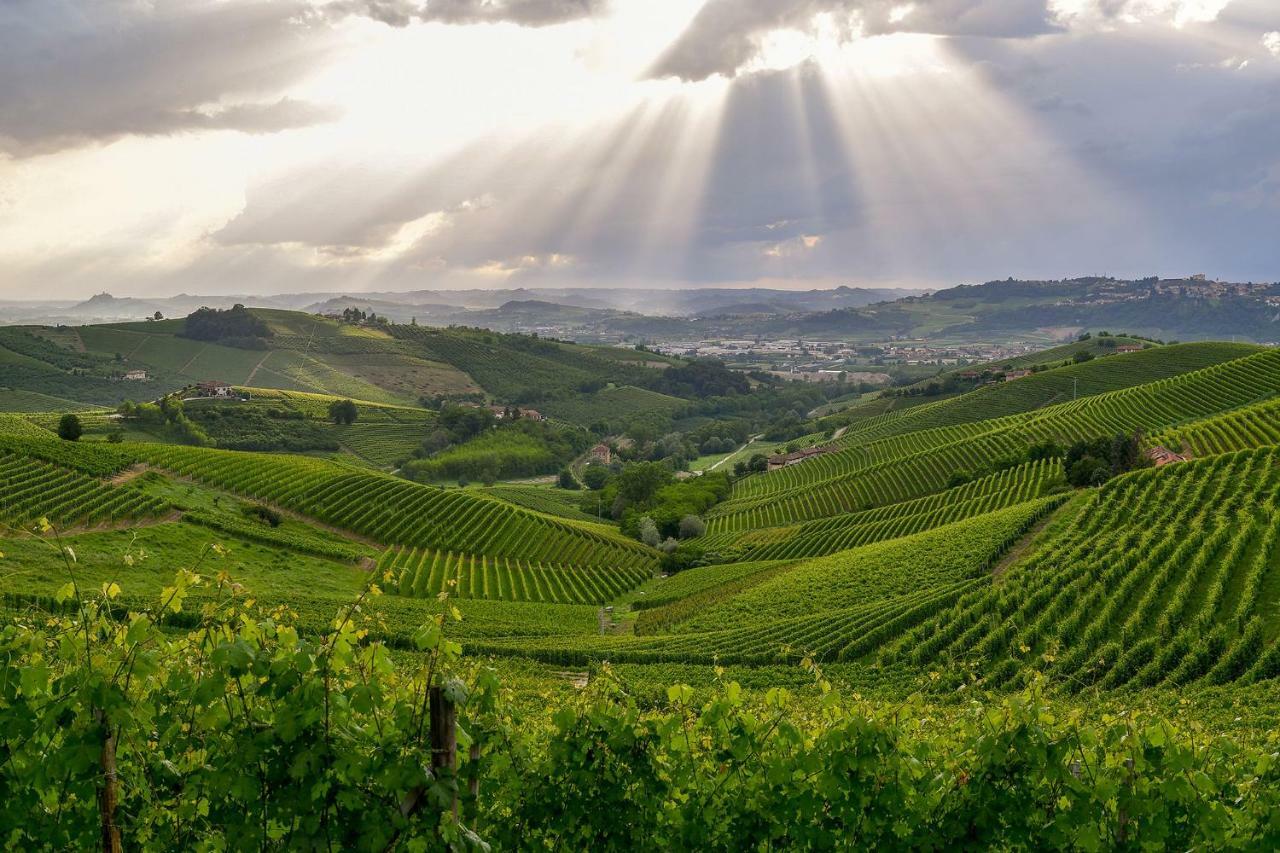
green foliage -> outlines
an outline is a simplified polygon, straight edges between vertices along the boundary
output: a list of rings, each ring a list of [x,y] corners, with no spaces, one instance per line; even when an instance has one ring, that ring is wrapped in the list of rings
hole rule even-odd
[[[722,363],[713,359],[703,359],[685,365],[668,367],[649,385],[652,389],[672,396],[701,399],[745,394],[750,391],[750,383],[743,373],[729,369]]]
[[[492,558],[471,554],[433,551],[429,549],[392,548],[385,552],[378,565],[379,572],[391,578],[392,588],[405,596],[434,597],[443,591],[461,598],[481,598],[494,600],[550,602],[573,604],[604,604],[648,578],[651,573],[644,567],[609,568],[590,568],[500,557]]]
[[[894,432],[894,422],[910,417],[918,420],[926,410],[945,403],[911,409],[865,428],[860,434],[845,433],[835,445],[841,449],[758,477],[748,477],[736,483],[733,498],[719,505],[708,520],[712,532],[779,525],[909,500],[942,489],[952,473],[1025,456],[1027,447],[1047,440],[1062,443],[1140,429],[1146,434],[1280,392],[1280,352],[1267,350],[1190,373],[1017,415],[917,430],[901,425],[905,431]],[[1118,364],[1151,353],[1186,354],[1180,347],[1163,347],[1140,353],[1113,357]],[[1198,352],[1230,352],[1230,344],[1213,344]],[[1031,377],[1008,384],[1015,386],[1036,378]]]
[[[57,432],[60,438],[67,441],[77,441],[83,433],[83,428],[78,416],[72,413],[63,414],[59,421]]]
[[[16,453],[0,451],[0,520],[9,525],[27,528],[42,518],[63,526],[109,523],[154,517],[169,511],[164,503],[128,486],[114,487],[73,470]]]
[[[236,304],[232,308],[223,310],[203,307],[189,315],[184,322],[182,335],[195,340],[221,343],[225,345],[259,349],[266,347],[267,341],[273,334],[266,322],[241,304]]]
[[[475,479],[490,484],[497,480],[551,473],[585,449],[591,439],[579,430],[564,429],[548,423],[521,419],[483,432],[456,445],[448,445],[426,458],[409,460],[402,468],[404,475],[423,482],[460,478]],[[447,428],[453,421],[444,412],[441,416],[441,426]]]
[[[604,487],[608,481],[610,476],[610,472],[606,466],[599,463],[591,463],[584,468],[582,474],[582,482],[589,490],[598,491]]]
[[[334,400],[328,407],[328,413],[329,417],[335,424],[342,425],[350,425],[356,422],[359,413],[357,407],[351,399]]]
[[[554,519],[464,490],[441,490],[353,467],[314,458],[153,445],[130,445],[130,450],[151,464],[250,497],[266,501],[384,543],[592,566],[603,565],[634,566],[648,564],[655,558],[638,544],[596,526]]]
[[[119,584],[105,582],[98,593],[79,587],[73,559],[66,558],[67,583],[57,595],[69,613],[51,618],[11,617],[0,631],[0,647],[9,677],[0,680],[0,728],[6,760],[0,768],[0,824],[6,827],[6,845],[21,848],[134,848],[181,849],[207,845],[277,849],[336,847],[367,850],[446,843],[459,848],[484,847],[448,807],[460,787],[450,767],[434,772],[417,757],[429,749],[426,696],[439,686],[459,705],[467,699],[467,685],[448,677],[461,648],[445,636],[447,609],[418,629],[416,663],[398,673],[386,646],[362,642],[371,623],[367,610],[375,586],[340,611],[320,637],[301,634],[282,613],[268,614],[247,604],[231,581],[217,581],[208,603],[191,615],[197,631],[175,635],[161,628],[183,614],[188,597],[211,582],[186,569],[157,597],[143,606],[123,606]],[[487,704],[482,695],[473,698],[477,710]]]
[[[1098,486],[1112,477],[1140,467],[1149,466],[1152,462],[1143,455],[1139,434],[1127,435],[1122,433],[1115,436],[1075,442],[1067,451],[1064,460],[1067,481],[1074,487]]]

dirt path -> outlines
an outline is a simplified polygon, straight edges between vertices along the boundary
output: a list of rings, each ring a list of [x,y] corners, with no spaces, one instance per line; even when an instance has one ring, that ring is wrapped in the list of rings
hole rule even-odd
[[[185,373],[192,363],[204,353],[209,345],[205,344],[180,368],[178,372],[180,375]]]
[[[589,672],[585,671],[554,671],[552,674],[557,677],[567,681],[577,689],[583,689],[588,685],[590,676]]]
[[[128,483],[150,470],[150,466],[145,463],[136,463],[121,471],[106,481],[111,485],[116,486],[120,486]]]
[[[722,459],[705,469],[707,471],[712,471],[744,452],[761,437],[760,435],[750,436],[748,442]]]
[[[86,352],[87,349],[79,332],[73,329],[72,332],[72,345],[74,350],[81,353]]]
[[[1064,501],[1060,506],[1047,513],[1044,518],[1034,524],[1009,550],[992,569],[992,578],[999,578],[1013,565],[1023,557],[1037,541],[1040,535],[1048,525],[1071,501]]]
[[[252,381],[258,371],[265,363],[272,353],[268,351],[253,368],[248,375],[243,384],[247,386],[252,386]]]
[[[845,432],[848,428],[848,425],[838,428],[832,435],[831,441],[838,440]]]
[[[165,515],[138,519],[125,519],[113,522],[105,522],[94,525],[80,525],[58,530],[58,536],[72,536],[93,533],[128,530],[178,522],[182,519],[184,513],[175,509]]]
[[[162,468],[151,468],[163,473],[176,482],[191,483],[216,492],[221,492],[244,502],[265,506],[277,512],[281,515],[331,533],[348,540],[360,543],[381,551],[387,549],[387,545],[348,530],[324,523],[314,518],[262,499],[238,493]]]
[[[126,362],[130,359],[147,343],[151,336],[147,333],[138,333],[141,335],[141,339],[137,345],[125,355]]]

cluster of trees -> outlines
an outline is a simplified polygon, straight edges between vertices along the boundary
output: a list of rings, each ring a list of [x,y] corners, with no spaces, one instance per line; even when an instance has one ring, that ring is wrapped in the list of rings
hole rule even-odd
[[[237,303],[232,308],[223,310],[203,307],[187,316],[181,335],[188,338],[244,348],[260,349],[265,348],[272,333],[266,322],[242,305]]]
[[[490,484],[500,479],[554,473],[587,448],[594,439],[584,431],[559,427],[547,422],[522,419],[498,419],[486,408],[447,406],[441,413],[435,428],[415,451],[415,458],[402,465],[402,473],[409,478],[425,482],[454,479],[461,485],[474,481]]]
[[[945,488],[952,488],[1024,463],[1056,458],[1062,458],[1068,484],[1077,487],[1101,485],[1114,476],[1152,465],[1152,461],[1142,452],[1142,432],[1133,432],[1078,441],[1065,448],[1051,439],[1029,446],[1024,453],[1011,455],[976,469],[954,471],[950,477]]]
[[[1140,433],[1127,434],[1119,433],[1114,436],[1076,442],[1064,453],[1064,463],[1068,483],[1077,487],[1100,485],[1112,477],[1142,467],[1148,467],[1153,463],[1142,451]]]
[[[708,472],[699,476],[677,479],[672,468],[662,462],[638,462],[619,466],[614,470],[599,464],[588,465],[583,472],[583,482],[591,492],[583,497],[582,508],[588,513],[605,512],[620,523],[622,531],[650,545],[668,551],[674,551],[679,541],[701,536],[705,529],[702,517],[709,509],[729,496],[731,480],[726,472]]]
[[[703,399],[748,394],[751,390],[751,384],[746,375],[725,366],[722,362],[712,359],[703,359],[684,365],[667,367],[649,387],[656,391],[678,397]]]
[[[355,423],[359,414],[358,407],[351,399],[334,400],[328,407],[328,415],[333,422],[338,425],[349,425]]]
[[[301,452],[317,450],[334,451],[339,450],[339,443],[328,428],[323,424],[306,418],[301,412],[273,407],[265,408],[250,404],[221,404],[210,401],[203,401],[186,409],[186,414],[217,447],[248,451],[278,451]]]
[[[384,317],[378,317],[373,311],[367,312],[354,307],[347,307],[341,313],[340,318],[341,322],[354,325],[366,325],[370,324],[379,325],[384,325],[389,321]],[[414,318],[412,325],[416,325],[416,318]]]
[[[117,410],[124,420],[129,421],[148,431],[160,433],[182,443],[197,446],[212,446],[215,442],[204,429],[187,415],[182,400],[174,395],[166,395],[155,403],[148,402],[136,403],[127,400],[119,406]]]

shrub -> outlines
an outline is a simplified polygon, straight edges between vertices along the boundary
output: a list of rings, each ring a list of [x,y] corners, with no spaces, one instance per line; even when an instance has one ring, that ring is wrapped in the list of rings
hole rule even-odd
[[[68,413],[62,416],[59,422],[57,432],[60,438],[69,441],[76,441],[83,435],[83,428],[80,420],[76,414]]]

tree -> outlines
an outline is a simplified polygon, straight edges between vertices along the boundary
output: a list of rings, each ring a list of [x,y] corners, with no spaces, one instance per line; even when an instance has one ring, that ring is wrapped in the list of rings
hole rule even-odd
[[[698,515],[690,514],[683,517],[679,523],[678,531],[680,539],[689,539],[698,537],[704,534],[706,527],[704,522]]]
[[[749,471],[757,473],[767,472],[768,464],[767,458],[764,454],[758,453],[752,456],[749,461],[747,466]]]
[[[569,468],[564,468],[559,472],[558,479],[558,484],[559,488],[569,490],[579,490],[581,486]]]
[[[591,463],[583,470],[582,479],[584,484],[593,491],[597,491],[603,488],[609,479],[610,475],[607,467],[599,463]]]
[[[154,312],[152,319],[155,321],[159,321],[164,319],[162,312],[158,310]]]
[[[70,413],[63,415],[59,422],[57,431],[60,438],[69,441],[76,441],[83,435],[83,430],[81,422],[77,415]]]
[[[1082,363],[1087,362],[1095,358],[1094,354],[1086,350],[1079,350],[1073,357],[1073,361],[1076,363]]]
[[[638,535],[639,540],[650,547],[656,547],[661,543],[662,538],[655,523],[652,518],[645,516],[639,520]]]
[[[355,422],[358,417],[358,409],[354,402],[348,398],[344,400],[336,400],[329,405],[328,412],[329,416],[335,424],[344,425],[349,425]]]

